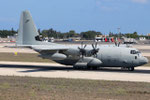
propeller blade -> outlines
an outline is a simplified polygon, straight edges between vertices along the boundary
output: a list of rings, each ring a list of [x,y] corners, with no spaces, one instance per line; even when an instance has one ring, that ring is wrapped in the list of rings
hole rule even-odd
[[[95,48],[97,48],[97,41],[95,44]]]
[[[81,48],[83,48],[83,42],[81,42]]]
[[[97,54],[99,50],[99,48],[97,48],[97,44],[98,45],[96,41],[95,44],[92,44],[93,49],[91,51],[91,55],[94,55],[92,56],[97,57]]]
[[[118,48],[120,45],[120,41],[118,44]]]
[[[87,45],[84,45],[82,41],[81,43],[81,47],[78,47],[80,54],[80,58],[81,56],[83,60],[84,56],[86,56],[86,50],[85,49]]]
[[[115,46],[117,46],[117,42],[115,42]]]
[[[92,44],[93,50],[95,48],[94,45],[95,44]]]
[[[85,49],[87,45],[84,45],[84,49]]]

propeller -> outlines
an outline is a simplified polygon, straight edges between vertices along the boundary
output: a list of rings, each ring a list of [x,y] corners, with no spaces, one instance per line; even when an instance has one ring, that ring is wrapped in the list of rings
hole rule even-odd
[[[120,45],[120,41],[118,44],[118,48]]]
[[[87,45],[84,45],[82,41],[81,43],[81,47],[78,47],[79,51],[80,51],[80,55],[82,55],[82,59],[85,55],[86,57],[86,50],[85,49]]]
[[[120,45],[120,41],[119,43],[115,42],[115,46],[119,47]]]
[[[116,38],[115,45],[115,46],[120,47],[121,41],[119,37],[117,40]]]
[[[92,55],[94,55],[94,57],[97,57],[97,54],[99,50],[99,48],[97,48],[97,42],[94,44],[92,44],[93,50],[91,52]]]

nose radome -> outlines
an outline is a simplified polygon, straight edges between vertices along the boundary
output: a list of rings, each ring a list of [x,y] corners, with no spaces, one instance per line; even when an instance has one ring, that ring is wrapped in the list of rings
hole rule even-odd
[[[145,56],[145,63],[147,64],[149,61]]]
[[[143,57],[142,63],[145,64],[147,64],[149,62],[147,58],[145,57]]]

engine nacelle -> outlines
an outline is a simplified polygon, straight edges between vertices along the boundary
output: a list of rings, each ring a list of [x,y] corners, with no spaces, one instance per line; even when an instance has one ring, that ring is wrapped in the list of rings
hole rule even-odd
[[[49,57],[53,60],[63,60],[67,58],[67,56],[63,54],[59,53],[56,53],[52,55]]]
[[[40,55],[40,57],[53,60],[63,60],[67,58],[67,56],[63,54],[59,53],[53,53],[55,54],[50,54]]]
[[[79,60],[74,66],[76,68],[84,68],[93,67],[97,67],[101,66],[102,63],[101,60],[97,59],[98,58],[88,57],[84,57],[84,58]]]
[[[78,69],[79,68],[87,68],[87,63],[85,62],[77,62],[73,67]]]
[[[90,67],[98,67],[102,64],[101,60],[94,58],[89,62],[88,62],[87,66]]]

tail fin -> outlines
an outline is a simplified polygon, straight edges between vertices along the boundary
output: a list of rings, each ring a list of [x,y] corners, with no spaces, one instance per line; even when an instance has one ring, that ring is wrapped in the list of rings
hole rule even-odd
[[[35,38],[38,34],[39,36],[39,34],[33,21],[32,16],[31,16],[29,11],[23,11],[21,15],[19,28],[18,32],[17,45],[36,45],[37,44],[37,40],[36,42]]]

